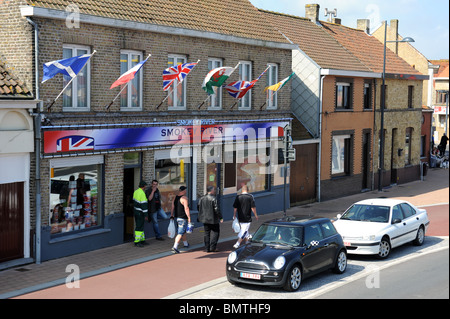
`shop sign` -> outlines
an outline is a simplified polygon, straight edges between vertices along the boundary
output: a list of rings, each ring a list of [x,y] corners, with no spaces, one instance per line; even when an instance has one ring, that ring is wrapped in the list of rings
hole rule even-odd
[[[253,140],[272,137],[283,137],[283,128],[289,123],[288,121],[270,122],[234,123],[218,124],[214,121],[209,120],[200,122],[196,121],[189,122],[192,125],[164,126],[138,127],[130,128],[112,128],[57,130],[44,130],[44,154],[56,154],[72,152],[98,152],[119,149],[141,148],[146,148],[177,145],[182,144],[192,144],[216,142],[230,142],[246,140]]]

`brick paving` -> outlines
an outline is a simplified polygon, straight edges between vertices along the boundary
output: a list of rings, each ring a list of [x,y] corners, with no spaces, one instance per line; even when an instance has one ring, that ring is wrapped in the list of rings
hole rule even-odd
[[[66,272],[66,267],[71,264],[77,264],[81,272],[81,278],[85,278],[149,261],[170,256],[173,240],[165,237],[165,241],[157,241],[152,238],[146,241],[150,244],[142,248],[134,247],[133,243],[128,243],[54,260],[44,262],[40,265],[30,264],[0,271],[0,299],[8,298],[57,285],[64,284],[69,272]],[[430,169],[425,181],[418,181],[385,189],[382,193],[375,191],[366,192],[342,198],[319,203],[315,203],[291,208],[287,211],[287,215],[306,215],[321,216],[331,218],[335,217],[337,213],[342,212],[352,203],[363,199],[377,197],[392,197],[405,199],[418,206],[442,204],[449,204],[449,171],[442,169]],[[235,236],[231,228],[231,220],[221,224],[221,241],[231,241],[230,246],[234,242]],[[202,247],[203,239],[202,228],[197,228],[188,238],[192,250]],[[258,226],[264,221],[284,216],[282,212],[260,216],[259,222],[253,221],[251,232],[255,231]]]

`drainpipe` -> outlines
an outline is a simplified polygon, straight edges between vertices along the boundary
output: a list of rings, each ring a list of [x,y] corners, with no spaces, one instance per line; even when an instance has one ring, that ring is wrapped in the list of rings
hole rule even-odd
[[[35,205],[36,216],[35,227],[36,231],[35,238],[35,260],[36,264],[41,264],[41,196],[40,159],[41,137],[41,112],[42,102],[40,102],[38,108],[37,113],[32,115],[36,117],[34,123],[35,131],[35,188],[36,186]],[[39,80],[39,66],[38,62],[39,56],[39,28],[37,24],[28,17],[27,20],[34,28],[35,59],[35,96],[38,101],[40,99]]]
[[[321,151],[322,143],[322,122],[323,100],[323,85],[324,79],[326,76],[322,75],[324,76],[320,76],[319,98],[319,146],[318,167],[318,182],[317,201],[321,203],[321,167],[322,149]],[[320,75],[320,71],[319,69],[319,73]]]

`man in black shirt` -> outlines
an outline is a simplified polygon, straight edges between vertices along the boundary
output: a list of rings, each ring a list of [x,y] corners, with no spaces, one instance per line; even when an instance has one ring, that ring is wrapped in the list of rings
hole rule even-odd
[[[240,231],[238,236],[238,240],[233,247],[236,249],[239,247],[243,240],[248,240],[249,236],[249,230],[252,220],[251,215],[252,211],[257,221],[259,218],[256,211],[256,207],[254,199],[252,195],[248,193],[248,189],[245,184],[242,188],[242,193],[239,195],[237,195],[233,205],[234,211],[233,219],[235,219],[237,213],[240,226]]]
[[[190,210],[188,204],[188,199],[186,195],[188,189],[184,186],[180,186],[179,190],[179,194],[175,198],[172,205],[171,218],[175,218],[178,225],[177,234],[175,238],[174,246],[172,248],[172,252],[176,253],[180,253],[178,246],[181,240],[183,240],[184,246],[185,248],[189,247],[186,237],[187,228],[191,221]]]
[[[217,252],[217,245],[220,234],[220,225],[223,221],[222,215],[219,209],[216,197],[215,190],[214,186],[208,186],[207,190],[208,192],[205,196],[201,197],[198,203],[198,221],[204,224],[204,229],[205,233],[204,238],[205,248],[207,252]]]
[[[165,239],[163,239],[159,230],[158,217],[164,220],[169,219],[169,218],[162,208],[161,201],[161,196],[158,187],[158,181],[153,179],[151,188],[147,189],[146,194],[148,199],[149,207],[149,222],[152,221],[153,225],[153,229],[157,240],[161,241]]]

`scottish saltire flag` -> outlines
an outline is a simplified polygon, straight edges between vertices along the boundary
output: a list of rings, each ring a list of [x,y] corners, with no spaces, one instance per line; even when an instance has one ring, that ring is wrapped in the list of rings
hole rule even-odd
[[[92,56],[96,51],[92,52],[94,53],[61,60],[54,61],[43,64],[43,76],[42,83],[43,83],[52,78],[56,75],[60,73],[64,75],[68,76],[74,79],[80,71],[81,71]]]
[[[163,71],[163,90],[165,91],[169,90],[170,87],[176,79],[177,80],[179,84],[180,83],[186,78],[190,71],[197,66],[198,62],[194,62],[190,63],[187,63],[183,64],[173,67],[167,68],[167,69]]]
[[[69,137],[62,138],[57,140],[57,152],[83,151],[85,151],[94,150],[95,142],[94,144],[94,139],[90,137],[80,136],[67,136]]]
[[[121,85],[126,84],[130,81],[134,79],[136,75],[140,70],[146,62],[147,62],[151,55],[149,55],[146,60],[143,61],[137,64],[132,68],[123,74],[114,82],[110,88],[111,89]]]
[[[242,99],[247,93],[259,80],[267,71],[270,67],[270,65],[257,79],[250,82],[248,81],[239,81],[233,82],[226,86],[225,87],[225,88],[230,95],[236,99]]]

